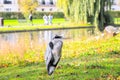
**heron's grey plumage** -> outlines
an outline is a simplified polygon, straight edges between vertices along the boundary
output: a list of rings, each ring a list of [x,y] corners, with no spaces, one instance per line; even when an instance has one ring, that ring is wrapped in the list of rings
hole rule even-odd
[[[53,73],[61,57],[61,53],[63,42],[62,41],[62,37],[57,35],[49,42],[49,43],[47,47],[47,49],[45,55],[45,60],[48,73],[50,75]]]

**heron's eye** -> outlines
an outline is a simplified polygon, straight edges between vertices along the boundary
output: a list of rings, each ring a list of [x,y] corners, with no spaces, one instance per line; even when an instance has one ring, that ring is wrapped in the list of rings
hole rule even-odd
[[[52,42],[50,42],[49,45],[52,50],[54,46]]]

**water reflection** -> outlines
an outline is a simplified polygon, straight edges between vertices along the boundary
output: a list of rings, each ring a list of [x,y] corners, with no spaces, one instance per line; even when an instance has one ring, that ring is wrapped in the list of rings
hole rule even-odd
[[[41,45],[44,44],[48,43],[52,38],[52,37],[56,35],[60,35],[64,37],[72,39],[72,40],[77,38],[81,38],[86,36],[90,36],[92,32],[90,29],[89,31],[84,29],[85,30],[76,29],[74,30],[56,30],[48,31],[50,30],[46,31],[43,31],[29,32],[13,33],[4,34],[0,34],[0,49],[2,49],[2,48],[7,46],[14,47],[16,47],[19,43],[20,47],[22,43],[23,46],[23,44],[26,45],[27,43],[27,46],[33,46],[33,44]]]
[[[18,34],[14,33],[9,33],[11,34],[4,34],[0,35],[0,44],[2,45],[3,40],[4,41],[10,44],[11,45],[15,45],[18,39],[17,36],[18,38]],[[4,45],[4,44],[3,43],[3,45]]]
[[[52,35],[53,37],[52,31],[44,31],[44,40],[47,44],[51,39],[52,41]]]

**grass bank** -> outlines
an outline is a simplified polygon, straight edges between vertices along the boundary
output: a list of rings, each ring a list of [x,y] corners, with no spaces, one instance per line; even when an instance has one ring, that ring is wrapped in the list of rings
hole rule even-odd
[[[24,31],[30,31],[42,29],[49,29],[56,28],[54,29],[59,28],[74,27],[82,26],[83,28],[83,26],[87,27],[88,26],[93,26],[89,24],[78,24],[66,22],[63,18],[61,19],[62,18],[58,19],[53,19],[53,24],[51,25],[44,25],[44,21],[41,19],[34,19],[33,21],[33,25],[28,21],[29,22],[25,22],[19,23],[18,20],[4,20],[4,24],[5,26],[4,27],[0,27],[0,33],[5,32],[9,32]]]
[[[43,19],[33,19],[33,26],[29,21],[25,22],[20,22],[17,20],[4,20],[4,27],[0,27],[0,31],[1,33],[4,32],[9,32],[10,31],[11,32],[22,31],[35,30],[44,29],[59,28],[74,27],[83,26],[81,27],[86,26],[84,27],[89,26],[94,26],[90,24],[78,24],[66,22],[65,19],[61,18],[58,19],[53,19],[53,24],[51,25],[44,25],[44,23]],[[120,18],[116,18],[114,19],[115,23],[116,24],[120,24],[120,19],[119,21]]]
[[[120,78],[120,45],[120,35],[118,35],[110,39],[104,39],[98,40],[92,39],[82,40],[80,41],[79,39],[73,40],[65,40],[64,43],[62,53],[62,58],[59,64],[58,65],[56,70],[52,76],[48,76],[46,70],[44,62],[44,54],[45,46],[40,48],[41,47],[36,47],[39,49],[35,49],[25,50],[25,52],[23,52],[23,54],[16,55],[16,53],[12,53],[0,54],[0,67],[1,65],[0,72],[0,80],[119,80]]]

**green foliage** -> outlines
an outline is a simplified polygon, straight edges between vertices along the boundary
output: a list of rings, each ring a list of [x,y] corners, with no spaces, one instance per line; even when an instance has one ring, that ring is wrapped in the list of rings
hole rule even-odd
[[[34,13],[35,12],[37,7],[38,7],[38,1],[36,0],[18,0],[18,5],[19,3],[20,10],[26,19],[28,19],[30,13]]]
[[[109,11],[105,11],[107,12],[104,12],[102,16],[104,16],[100,18],[100,16],[97,18],[101,21],[98,22],[98,29],[101,31],[103,31],[105,27],[109,25],[113,25],[114,24],[114,20],[112,16],[110,15]]]
[[[110,15],[115,18],[119,18],[120,16],[120,11],[109,11]]]
[[[0,17],[3,17],[5,19],[24,19],[24,17],[22,13],[18,12],[0,12]]]
[[[111,0],[58,0],[58,7],[60,7],[63,11],[65,15],[65,17],[72,21],[72,22],[83,23],[87,23],[87,21],[91,20],[91,23],[95,23],[93,24],[99,27],[96,29],[100,28],[98,29],[103,30],[106,24],[108,24],[108,23],[106,20],[105,9],[105,5],[107,8],[107,10],[110,10],[111,4]],[[110,20],[109,24],[111,22],[112,18],[109,18],[109,22]],[[91,17],[91,19],[88,18]]]
[[[36,19],[42,19],[44,15],[44,14],[49,15],[49,13],[49,12],[36,12],[33,14],[33,18]],[[53,16],[53,18],[64,18],[64,14],[61,12],[50,12],[50,14],[54,15]]]
[[[0,12],[0,17],[3,17],[5,19],[25,19],[24,15],[22,13],[18,12]],[[33,19],[42,19],[44,14],[48,14],[46,15],[50,14],[48,12],[34,12],[33,17]],[[51,15],[52,14],[54,18],[64,18],[64,14],[61,12],[52,12]]]

